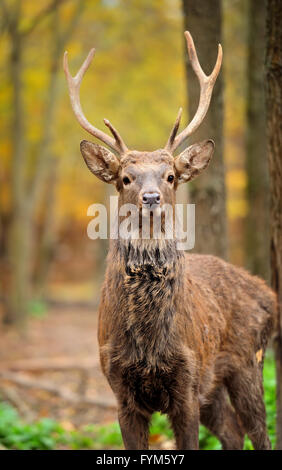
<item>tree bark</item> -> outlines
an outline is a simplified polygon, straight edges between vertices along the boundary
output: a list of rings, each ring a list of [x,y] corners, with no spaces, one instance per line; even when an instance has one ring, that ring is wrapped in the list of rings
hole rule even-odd
[[[40,230],[41,233],[38,242],[36,257],[35,268],[33,274],[33,295],[38,299],[42,299],[46,290],[46,288],[50,264],[55,254],[55,249],[57,234],[55,211],[56,190],[58,177],[58,168],[56,160],[49,157],[50,163],[49,174],[47,180],[47,191],[46,189],[43,203],[44,211],[42,218],[42,222]]]
[[[247,111],[246,148],[246,166],[248,182],[247,187],[247,199],[249,211],[246,222],[245,244],[246,266],[252,273],[260,276],[269,282],[270,270],[270,254],[269,215],[269,175],[267,157],[266,125],[265,112],[264,79],[265,37],[265,28],[266,8],[265,1],[249,0],[249,15],[248,22],[249,26],[248,49],[248,59],[247,63],[248,71]]]
[[[49,157],[57,98],[57,86],[59,69],[64,46],[73,32],[86,0],[78,0],[72,19],[62,33],[58,9],[64,0],[52,0],[47,8],[43,9],[34,19],[29,29],[21,30],[20,25],[22,18],[22,0],[17,0],[9,9],[5,3],[1,4],[3,14],[6,19],[11,51],[8,71],[11,84],[12,104],[11,138],[12,142],[12,166],[11,170],[12,190],[12,214],[9,229],[9,240],[6,258],[8,277],[7,288],[5,295],[5,304],[4,323],[22,326],[25,322],[28,308],[28,302],[32,289],[31,281],[32,277],[34,246],[34,233],[37,211],[40,204],[44,187],[45,177],[50,167],[51,161]],[[53,12],[52,38],[53,45],[47,102],[42,123],[42,136],[39,146],[34,175],[29,188],[27,182],[27,165],[26,136],[24,126],[25,115],[23,106],[22,61],[23,50],[26,45],[24,40],[44,18]]]
[[[27,209],[25,197],[25,173],[26,163],[24,121],[23,102],[22,67],[22,54],[23,46],[19,29],[19,23],[21,16],[21,3],[19,0],[11,11],[9,21],[9,32],[11,48],[9,62],[9,72],[11,84],[12,96],[12,119],[11,123],[12,153],[13,156],[12,161],[11,176],[12,188],[12,212],[7,251],[7,256],[9,283],[9,288],[5,298],[5,302],[6,308],[4,318],[4,322],[9,324],[18,322],[25,317],[29,287],[29,275],[26,254],[27,236],[26,238],[27,216]]]
[[[277,449],[282,449],[282,4],[280,0],[268,0],[267,5],[267,38],[266,61],[266,97],[267,119],[268,151],[268,156],[271,184],[271,278],[272,286],[278,294],[278,330],[275,345],[277,388]]]
[[[193,135],[189,144],[198,141],[212,138],[215,142],[216,148],[209,168],[197,179],[189,185],[190,195],[190,202],[196,204],[196,232],[195,251],[201,253],[210,253],[227,258],[227,234],[225,188],[225,177],[223,157],[223,73],[221,69],[214,88],[213,95],[208,113],[198,131]],[[222,42],[222,13],[220,0],[209,1],[203,0],[182,0],[183,4],[184,20],[185,29],[190,31],[194,39],[200,62],[206,74],[211,73],[216,61],[218,43]],[[188,86],[188,106],[190,121],[194,115],[199,101],[199,86],[198,81],[192,69],[186,52],[186,67]]]
[[[33,271],[36,265],[34,257],[38,256],[37,270],[34,272],[39,276],[33,287],[35,295],[42,294],[44,290],[50,262],[53,242],[55,238],[55,227],[52,223],[54,219],[55,189],[56,177],[54,169],[55,162],[51,150],[51,146],[55,124],[55,119],[58,94],[58,85],[59,73],[61,66],[61,60],[66,43],[70,38],[76,26],[82,12],[86,0],[77,1],[76,7],[69,24],[63,31],[60,22],[59,11],[56,7],[52,16],[52,53],[46,104],[42,125],[42,133],[36,160],[35,170],[27,198],[28,210],[30,219],[27,251]],[[34,246],[36,222],[36,215],[43,201],[45,205],[44,209],[45,221],[43,222],[44,228],[42,235],[38,242],[38,250],[34,250]],[[43,200],[44,192],[46,188],[48,181],[53,175],[53,179],[48,186],[49,198],[47,203]],[[54,1],[54,5],[63,1]]]

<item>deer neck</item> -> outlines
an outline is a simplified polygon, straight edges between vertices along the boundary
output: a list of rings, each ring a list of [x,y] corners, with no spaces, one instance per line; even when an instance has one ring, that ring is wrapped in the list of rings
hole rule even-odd
[[[183,282],[184,256],[182,252],[176,249],[176,240],[139,240],[125,241],[117,240],[114,249],[119,255],[121,269],[123,274],[121,299],[121,304],[124,305],[123,326],[127,348],[131,349],[129,355],[134,362],[145,361],[152,367],[170,352],[168,343],[173,335],[167,334],[173,330],[177,299],[181,298],[178,294]],[[173,347],[170,353],[173,354]]]
[[[168,270],[171,269],[177,262],[183,258],[183,252],[177,249],[177,240],[173,239],[152,239],[146,240],[142,239],[132,240],[133,239],[125,240],[118,239],[114,249],[118,250],[122,258],[122,260],[126,270],[126,274],[130,275],[130,271],[144,273],[149,269],[149,271],[156,272],[164,271],[164,276]]]

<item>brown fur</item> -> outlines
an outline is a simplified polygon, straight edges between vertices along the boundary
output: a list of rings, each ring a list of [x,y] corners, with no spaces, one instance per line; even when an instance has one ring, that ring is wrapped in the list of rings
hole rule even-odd
[[[118,415],[125,447],[129,449],[148,449],[148,427],[152,413],[157,410],[168,415],[174,432],[178,449],[197,449],[199,421],[208,427],[220,440],[224,449],[242,449],[246,432],[256,449],[270,449],[266,428],[262,380],[263,357],[276,317],[276,297],[262,280],[213,256],[186,254],[176,249],[176,240],[117,240],[111,241],[99,312],[99,338],[101,366],[118,400]],[[105,159],[96,144],[83,143],[82,153],[92,171],[104,180],[114,182],[119,192],[119,205],[128,202],[139,205],[144,190],[160,193],[162,203],[175,204],[175,192],[179,183],[191,179],[208,165],[214,146],[208,141],[188,148],[175,161],[167,151],[145,152],[129,152],[116,164],[113,153]],[[173,183],[167,181],[169,173],[174,175]],[[125,175],[130,179],[130,184],[123,183]]]

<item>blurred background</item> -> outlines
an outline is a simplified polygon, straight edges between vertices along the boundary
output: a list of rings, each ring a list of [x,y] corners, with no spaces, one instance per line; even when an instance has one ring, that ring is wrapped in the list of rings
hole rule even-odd
[[[208,75],[216,62],[218,42],[223,44],[223,67],[216,85],[207,119],[191,140],[214,138],[216,151],[209,169],[193,184],[181,186],[179,201],[196,203],[196,252],[216,254],[270,281],[269,254],[269,188],[264,101],[264,75],[266,7],[264,1],[245,0],[197,0],[148,0],[127,2],[123,0],[0,0],[0,305],[0,444],[5,448],[113,448],[122,446],[116,418],[114,397],[100,371],[97,351],[96,316],[108,242],[87,238],[87,207],[94,203],[107,203],[114,190],[91,175],[80,156],[79,144],[82,139],[93,139],[79,127],[72,112],[62,65],[63,51],[68,50],[70,71],[74,76],[92,46],[96,48],[95,58],[82,83],[81,100],[85,115],[96,126],[104,130],[103,118],[108,118],[120,132],[130,149],[153,150],[164,146],[180,106],[184,107],[183,126],[192,118],[199,100],[199,87],[188,62],[183,33],[186,28],[192,33],[202,67]],[[271,439],[275,439],[275,391],[274,364],[271,351],[267,360],[266,398]],[[163,417],[155,415],[152,427],[152,447],[170,448],[172,436]],[[201,428],[201,448],[219,448],[218,441]]]

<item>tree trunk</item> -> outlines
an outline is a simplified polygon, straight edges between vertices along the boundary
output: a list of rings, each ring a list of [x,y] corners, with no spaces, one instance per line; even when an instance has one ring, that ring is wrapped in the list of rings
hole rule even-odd
[[[55,119],[58,96],[58,83],[63,51],[77,24],[84,8],[85,0],[79,0],[77,4],[71,19],[65,30],[62,30],[59,14],[59,8],[55,9],[52,16],[52,51],[48,90],[47,93],[47,102],[43,118],[42,131],[41,139],[37,156],[35,172],[29,192],[28,203],[28,207],[31,221],[29,231],[29,256],[33,267],[36,266],[36,261],[33,257],[38,256],[37,271],[35,268],[35,273],[38,277],[34,283],[34,294],[42,296],[46,285],[46,281],[51,260],[56,232],[53,222],[54,218],[55,193],[56,171],[52,170],[56,163],[51,152],[51,146],[55,124]],[[43,221],[44,230],[41,237],[38,242],[38,250],[34,250],[33,246],[35,238],[36,218],[38,210],[43,203],[44,205],[44,213],[46,220]],[[49,198],[47,202],[42,201],[48,180],[53,173],[53,181],[48,184]]]
[[[5,323],[14,323],[25,318],[29,287],[29,279],[28,265],[26,257],[27,233],[26,229],[27,225],[25,191],[25,166],[26,162],[25,145],[24,120],[22,89],[22,45],[21,36],[19,32],[18,26],[21,15],[21,3],[17,1],[17,6],[11,19],[9,29],[11,41],[11,48],[9,66],[9,71],[12,94],[12,118],[11,125],[12,147],[12,166],[11,170],[12,192],[12,213],[7,251],[7,259],[9,278],[9,289],[5,296],[5,302],[6,308],[4,318]]]
[[[248,73],[247,112],[246,147],[246,167],[248,180],[247,189],[247,198],[249,210],[246,222],[245,244],[246,262],[247,267],[252,273],[260,276],[269,282],[270,260],[269,211],[269,175],[267,157],[267,153],[264,87],[265,30],[266,5],[264,1],[249,0],[249,16],[248,59],[247,63]]]
[[[47,180],[47,189],[45,193],[43,204],[44,210],[42,221],[41,233],[38,242],[38,248],[36,254],[36,260],[34,272],[33,291],[34,298],[41,299],[46,292],[47,281],[48,279],[49,268],[54,256],[57,234],[55,211],[55,206],[56,190],[58,175],[58,166],[55,158],[53,156],[50,160],[49,174]]]
[[[6,260],[8,276],[7,289],[5,293],[5,307],[4,322],[9,324],[16,323],[21,326],[25,322],[32,285],[31,280],[32,276],[35,233],[37,211],[40,206],[46,175],[52,163],[49,157],[55,113],[57,102],[57,85],[63,49],[65,44],[69,39],[76,25],[86,0],[78,0],[72,18],[63,32],[61,27],[58,8],[62,2],[58,0],[53,1],[35,17],[30,27],[26,30],[19,28],[22,20],[21,0],[17,0],[13,7],[2,9],[7,21],[11,51],[10,55],[9,72],[12,94],[12,110],[11,137],[13,146],[11,175],[12,185],[12,215],[9,230],[9,237]],[[27,164],[26,137],[24,127],[24,119],[26,118],[23,107],[22,62],[22,54],[26,36],[32,32],[35,27],[46,15],[53,13],[52,37],[53,41],[53,52],[51,58],[51,67],[49,79],[48,97],[42,123],[42,135],[39,147],[34,175],[29,188],[27,184]]]
[[[277,387],[277,448],[282,450],[282,127],[282,14],[282,4],[280,0],[268,0],[267,5],[267,39],[266,62],[266,94],[267,116],[268,156],[271,184],[271,282],[278,295],[278,319],[279,319],[277,336],[275,344]]]
[[[190,202],[196,203],[196,230],[195,251],[202,253],[210,253],[227,258],[227,237],[225,191],[225,176],[223,158],[223,76],[222,69],[214,88],[213,95],[208,113],[198,131],[192,136],[191,143],[211,138],[215,141],[216,149],[209,168],[197,179],[189,185],[190,195]],[[203,0],[182,0],[183,4],[185,29],[190,31],[193,36],[199,59],[206,74],[210,74],[216,62],[218,43],[222,42],[222,13],[220,0],[209,1]],[[188,84],[188,105],[190,121],[194,115],[199,101],[199,86],[198,81],[192,69],[186,52],[186,68]]]

